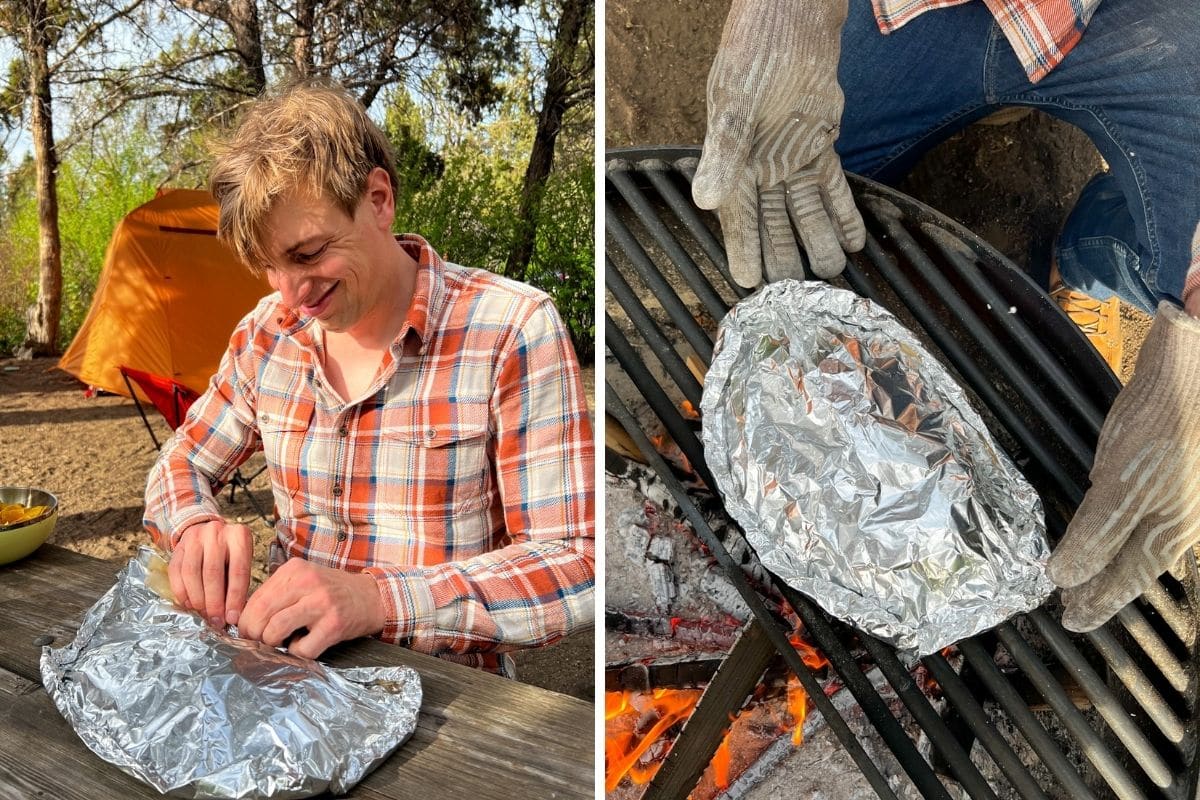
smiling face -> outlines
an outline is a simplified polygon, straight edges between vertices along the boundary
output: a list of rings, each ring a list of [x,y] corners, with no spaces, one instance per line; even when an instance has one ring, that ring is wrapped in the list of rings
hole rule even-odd
[[[280,292],[284,303],[302,316],[314,318],[326,331],[373,335],[382,331],[394,319],[401,266],[390,230],[394,209],[389,181],[384,170],[377,169],[368,177],[367,188],[352,217],[326,199],[293,193],[277,203],[266,220],[264,247],[271,261],[266,267],[269,285]]]

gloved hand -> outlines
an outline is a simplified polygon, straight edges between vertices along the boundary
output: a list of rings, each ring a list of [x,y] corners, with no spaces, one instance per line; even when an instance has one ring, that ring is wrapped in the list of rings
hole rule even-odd
[[[803,276],[802,262],[788,219],[790,211],[814,272],[824,278],[836,276],[846,264],[843,249],[856,252],[865,245],[865,227],[851,195],[833,145],[838,135],[844,100],[837,78],[841,28],[847,15],[847,0],[733,0],[707,86],[708,126],[703,152],[693,183],[693,196],[699,207],[718,210],[733,278],[749,289],[761,282],[765,266],[767,281]]]
[[[1080,632],[1093,630],[1142,593],[1200,539],[1200,401],[1200,321],[1165,301],[1160,307],[1140,353],[1133,379],[1119,394],[1102,427],[1091,475],[1092,485],[1048,563],[1048,576],[1064,590],[1064,628]]]

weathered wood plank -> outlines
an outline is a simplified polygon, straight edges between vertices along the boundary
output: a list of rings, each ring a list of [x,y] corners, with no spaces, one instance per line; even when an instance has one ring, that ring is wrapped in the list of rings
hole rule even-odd
[[[593,706],[580,700],[493,676],[372,640],[361,640],[336,647],[322,660],[335,666],[409,665],[420,673],[424,690],[423,708],[414,737],[360,786],[351,796],[379,798],[458,798],[471,791],[497,799],[588,798],[592,797]],[[11,673],[16,688],[40,687],[39,659],[45,635],[55,636],[55,648],[69,643],[84,612],[112,585],[121,565],[46,546],[32,557],[0,570],[0,674]],[[64,747],[83,751],[91,761],[81,761],[77,752],[68,761],[67,782],[84,780],[92,771],[121,774],[89,753],[41,689],[9,702],[0,680],[0,704],[43,704],[59,727],[33,716],[40,726],[29,732],[27,745],[46,736],[53,751]],[[24,785],[6,759],[0,754],[0,794]],[[43,777],[40,791],[57,791],[56,784]]]

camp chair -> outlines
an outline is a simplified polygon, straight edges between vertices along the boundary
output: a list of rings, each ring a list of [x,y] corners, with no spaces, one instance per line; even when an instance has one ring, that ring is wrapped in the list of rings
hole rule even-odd
[[[140,416],[157,450],[161,449],[161,445],[149,421],[133,384],[137,386],[174,431],[182,423],[189,408],[200,396],[195,391],[172,379],[121,365],[119,369]],[[250,483],[266,468],[265,464],[247,478],[239,468],[235,470],[229,481],[230,490],[229,501],[234,503],[236,490],[241,488],[259,516],[271,525],[273,519],[266,514],[250,490]]]

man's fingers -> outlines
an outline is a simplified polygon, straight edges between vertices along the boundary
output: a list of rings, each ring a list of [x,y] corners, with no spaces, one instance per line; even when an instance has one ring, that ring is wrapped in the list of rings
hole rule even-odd
[[[748,176],[738,186],[736,192],[720,210],[719,214],[724,242],[731,276],[741,287],[756,288],[762,279],[762,266],[759,234],[757,189],[752,179]]]
[[[1093,578],[1113,560],[1129,538],[1136,525],[1136,521],[1149,511],[1147,507],[1151,501],[1146,495],[1130,491],[1127,487],[1115,487],[1094,484],[1088,491],[1070,523],[1064,536],[1052,554],[1047,565],[1047,575],[1057,586],[1065,588],[1078,586]]]
[[[168,563],[168,577],[172,592],[176,599],[176,603],[183,608],[189,608],[189,600],[183,575],[184,554],[177,549]]]
[[[321,614],[302,598],[297,598],[297,602],[274,611],[267,620],[261,634],[258,638],[263,643],[273,647],[281,647],[294,632],[314,624]]]
[[[763,267],[767,282],[790,278],[800,279],[804,278],[803,263],[788,212],[786,192],[783,183],[760,193],[760,217]]]
[[[265,629],[276,614],[296,602],[292,585],[284,568],[286,564],[262,584],[254,594],[249,597],[240,615],[239,633],[246,638],[261,641]]]
[[[831,148],[823,158],[824,196],[829,213],[833,220],[835,232],[843,249],[848,252],[857,252],[865,246],[865,224],[854,200],[839,159]]]
[[[755,137],[755,118],[766,84],[761,78],[761,64],[756,62],[745,65],[736,65],[719,52],[710,70],[707,89],[708,124],[701,157],[692,186],[693,198],[699,207],[712,210],[724,207],[741,182],[756,179],[750,156]]]
[[[1066,629],[1077,632],[1088,632],[1102,625],[1130,602],[1145,592],[1166,568],[1157,559],[1148,557],[1142,544],[1146,541],[1139,531],[1107,567],[1082,584],[1062,591],[1064,610],[1062,624]]]
[[[845,265],[845,255],[826,210],[824,201],[811,173],[804,172],[789,178],[787,182],[789,206],[812,270],[819,278],[828,279],[840,274]]]
[[[227,624],[234,625],[238,624],[241,612],[245,605],[251,578],[251,566],[253,551],[250,533],[247,529],[245,535],[233,537],[229,542],[228,571],[224,620]]]
[[[226,581],[228,552],[224,538],[214,535],[205,543],[202,575],[205,603],[199,609],[207,621],[215,627],[223,626],[225,618],[225,601],[227,585]]]
[[[205,556],[205,549],[202,542],[194,538],[184,549],[181,567],[181,574],[187,600],[185,608],[197,611],[203,614],[205,610],[205,594],[202,574]]]
[[[288,646],[288,653],[304,658],[316,659],[326,650],[341,640],[324,618],[313,624],[306,634],[298,638]]]

